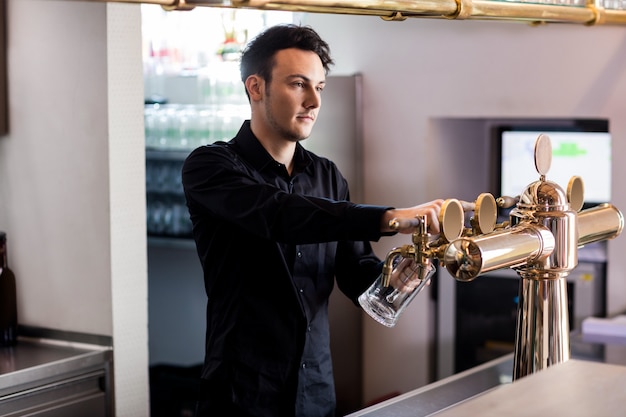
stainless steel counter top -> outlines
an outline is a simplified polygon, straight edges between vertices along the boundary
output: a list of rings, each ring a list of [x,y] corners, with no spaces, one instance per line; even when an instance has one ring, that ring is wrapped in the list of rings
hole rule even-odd
[[[565,362],[557,364],[517,380],[513,383],[500,386],[490,391],[455,405],[436,414],[439,417],[478,416],[487,417],[564,416],[595,416],[612,417],[623,416],[626,409],[626,397],[623,390],[626,385],[626,366],[571,359]]]
[[[428,416],[441,410],[470,398],[488,391],[503,384],[510,383],[512,379],[513,359],[513,353],[500,358],[417,389],[349,415],[349,417],[363,416],[368,417],[399,417],[408,416],[415,417]]]
[[[557,407],[562,390],[561,385],[570,384],[572,390],[585,391],[586,395],[578,397],[586,407],[591,407],[595,401],[611,400],[611,406],[619,406],[622,413],[626,408],[626,399],[623,395],[626,383],[626,340],[621,340],[602,338],[589,338],[575,332],[570,337],[572,360],[555,366],[560,371],[551,371],[553,367],[523,378],[512,384],[513,353],[401,395],[351,414],[347,417],[418,417],[436,415],[454,416],[479,415],[509,416],[526,415],[594,415],[611,416],[616,414],[583,414],[575,412],[575,406],[571,406],[566,413],[550,407]],[[584,380],[595,372],[608,378],[601,389],[584,389],[590,383]],[[514,402],[518,408],[512,406],[505,411],[498,407],[498,413],[488,414],[486,408],[491,401]],[[528,407],[520,409],[524,402],[541,402],[542,397],[546,400],[544,405],[530,404],[536,412],[527,413]],[[545,382],[552,385],[535,389],[527,380]],[[555,381],[554,378],[584,378],[578,382],[566,381]],[[545,372],[551,373],[549,377],[540,376]],[[474,401],[479,405],[464,406]],[[506,401],[502,401],[502,396],[510,396]],[[519,388],[515,387],[521,382],[525,383]],[[521,395],[525,395],[524,399],[516,398]],[[611,392],[611,388],[616,390],[616,394]],[[488,399],[479,401],[482,396]],[[562,367],[570,362],[574,364]],[[590,410],[582,406],[581,410]],[[449,414],[444,413],[449,408]]]
[[[35,337],[35,333],[29,331],[30,336],[20,336],[16,345],[11,347],[0,347],[0,400],[8,395],[36,386],[52,382],[61,376],[66,377],[83,374],[98,369],[108,368],[112,360],[112,347],[105,344],[86,343],[75,337],[61,338],[67,334],[44,332],[39,332],[40,337]]]

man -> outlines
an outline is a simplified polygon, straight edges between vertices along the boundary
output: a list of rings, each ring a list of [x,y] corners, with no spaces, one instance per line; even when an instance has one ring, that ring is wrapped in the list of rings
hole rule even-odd
[[[380,274],[381,264],[368,243],[390,233],[389,221],[394,218],[411,218],[427,214],[431,230],[437,234],[441,200],[405,209],[360,205],[349,202],[348,185],[333,162],[305,150],[299,143],[310,135],[319,111],[326,75],[332,62],[328,46],[312,28],[291,25],[271,27],[249,43],[241,57],[241,74],[251,106],[251,119],[244,123],[234,139],[198,148],[189,155],[183,167],[183,184],[193,226],[193,232],[202,266],[208,299],[207,310],[206,356],[203,371],[202,399],[198,409],[198,415],[241,416],[332,416],[336,406],[329,343],[328,300],[336,278],[339,288],[354,301]]]

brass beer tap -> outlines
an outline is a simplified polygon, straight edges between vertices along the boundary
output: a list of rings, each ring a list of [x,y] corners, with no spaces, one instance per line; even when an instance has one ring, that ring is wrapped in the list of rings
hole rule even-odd
[[[426,231],[425,219],[416,222],[418,229],[413,235],[413,244],[392,250],[386,257],[387,274],[391,273],[393,261],[396,257],[411,257],[417,262],[429,264],[434,257],[458,281],[469,282],[486,272],[506,268],[514,269],[521,279],[517,317],[513,377],[517,379],[555,364],[567,361],[570,357],[567,289],[566,276],[578,265],[578,248],[586,244],[614,238],[621,234],[624,226],[623,214],[609,202],[582,211],[584,188],[581,177],[572,177],[565,191],[557,184],[545,178],[551,166],[552,148],[549,137],[541,133],[535,143],[535,166],[540,179],[528,185],[519,196],[494,198],[490,193],[481,194],[471,207],[474,212],[469,228],[464,228],[464,206],[456,199],[445,200],[440,214],[441,236],[431,242]],[[496,225],[497,207],[507,208],[512,206],[508,222]]]

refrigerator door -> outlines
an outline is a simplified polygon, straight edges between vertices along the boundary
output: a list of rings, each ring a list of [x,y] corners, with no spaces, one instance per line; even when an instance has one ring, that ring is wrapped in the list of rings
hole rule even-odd
[[[331,76],[327,78],[327,84],[322,94],[322,105],[311,136],[301,143],[306,148],[319,155],[330,159],[335,163],[349,183],[352,202],[362,203],[363,197],[363,176],[361,98],[362,78],[359,74],[347,76]],[[362,311],[357,307],[335,287],[330,299],[329,308],[331,343],[337,400],[337,415],[344,415],[362,407]]]
[[[318,117],[310,137],[301,143],[304,147],[321,156],[326,157],[335,162],[350,185],[351,200],[358,203],[362,203],[363,195],[363,186],[362,181],[363,173],[362,138],[362,107],[361,102],[362,78],[360,74],[342,76],[329,76],[322,95],[322,103]]]

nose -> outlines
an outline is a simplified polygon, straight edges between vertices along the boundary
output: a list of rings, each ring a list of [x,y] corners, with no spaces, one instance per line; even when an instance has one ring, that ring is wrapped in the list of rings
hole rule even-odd
[[[318,108],[321,104],[321,92],[319,91],[315,88],[311,87],[307,92],[306,98],[304,104],[305,108],[310,109]]]

